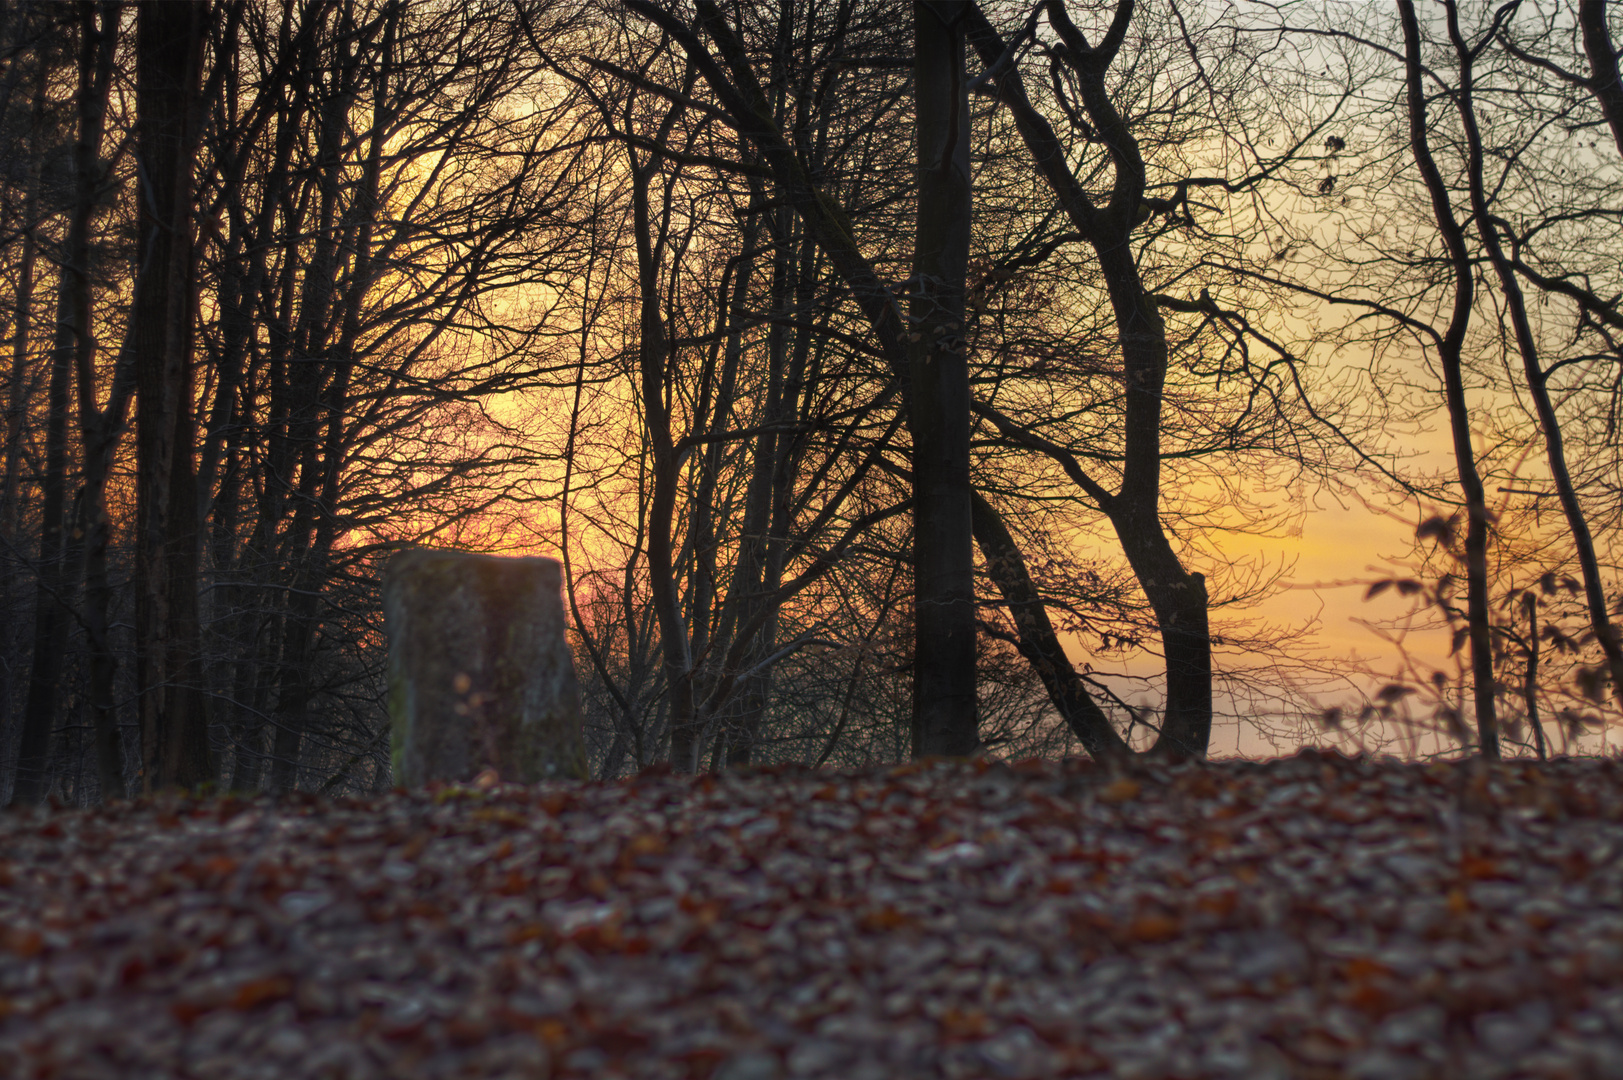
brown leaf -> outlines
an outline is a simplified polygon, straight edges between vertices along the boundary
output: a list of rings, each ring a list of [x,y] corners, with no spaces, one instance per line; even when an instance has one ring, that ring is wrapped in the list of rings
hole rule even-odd
[[[238,985],[230,1000],[230,1006],[239,1011],[249,1010],[264,1004],[284,999],[292,994],[294,986],[292,979],[282,975],[274,975],[248,981]]]
[[[1173,916],[1161,913],[1151,913],[1138,916],[1127,926],[1126,935],[1130,941],[1141,943],[1158,943],[1171,940],[1179,934],[1182,928],[1181,922]]]
[[[1098,794],[1099,801],[1113,805],[1119,805],[1133,800],[1139,797],[1142,787],[1140,783],[1128,777],[1120,777],[1101,789]]]
[[[45,948],[45,942],[43,937],[36,929],[23,927],[10,927],[0,932],[0,941],[9,952],[22,959],[31,959],[39,955]]]

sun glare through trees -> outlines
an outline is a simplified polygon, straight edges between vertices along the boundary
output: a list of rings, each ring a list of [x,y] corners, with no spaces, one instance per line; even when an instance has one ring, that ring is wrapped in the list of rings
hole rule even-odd
[[[171,787],[367,793],[392,786],[380,575],[391,553],[423,546],[559,559],[591,776],[781,763],[853,766],[939,756],[1162,758],[1279,753],[1306,743],[1411,755],[1597,752],[1623,716],[1623,306],[1623,19],[1600,0],[1277,4],[1236,0],[917,0],[217,0],[0,4],[0,803],[93,802]]]

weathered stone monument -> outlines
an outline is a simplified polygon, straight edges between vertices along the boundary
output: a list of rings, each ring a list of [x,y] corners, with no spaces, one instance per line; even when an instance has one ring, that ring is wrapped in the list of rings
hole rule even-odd
[[[508,558],[445,550],[414,549],[396,554],[384,574],[383,602],[389,645],[388,701],[392,724],[392,755],[395,784],[411,787],[435,780],[465,783],[490,768],[504,781],[528,783],[555,778],[585,778],[586,767],[578,688],[566,636],[559,562],[546,558]]]

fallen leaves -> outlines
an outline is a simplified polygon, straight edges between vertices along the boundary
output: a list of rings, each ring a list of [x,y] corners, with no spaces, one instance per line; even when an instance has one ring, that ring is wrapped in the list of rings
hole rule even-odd
[[[1405,765],[1308,753],[1282,762],[1138,767],[1123,776],[1080,763],[925,762],[849,774],[764,769],[695,779],[652,772],[620,784],[474,785],[363,800],[165,799],[84,812],[21,811],[0,818],[0,1075],[646,1078],[741,1080],[1028,1077],[1623,1076],[1623,772],[1612,762]]]

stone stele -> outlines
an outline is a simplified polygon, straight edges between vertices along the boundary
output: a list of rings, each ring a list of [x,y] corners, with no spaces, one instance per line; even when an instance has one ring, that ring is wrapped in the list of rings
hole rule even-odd
[[[492,768],[503,781],[526,783],[558,778],[585,778],[586,768],[578,686],[566,635],[559,562],[544,557],[508,558],[444,550],[416,549],[392,556],[384,575],[383,602],[389,644],[388,697],[392,726],[392,756],[395,784],[413,788],[431,781],[466,782]]]

